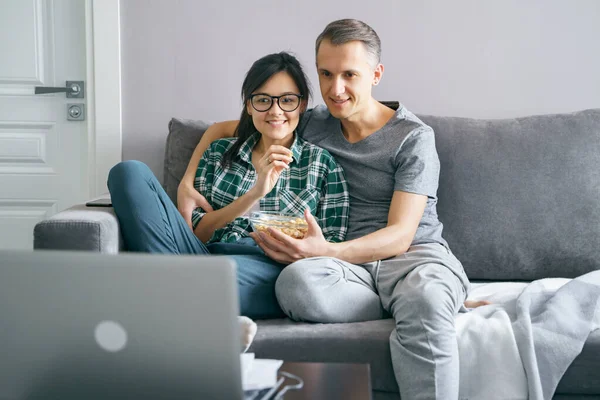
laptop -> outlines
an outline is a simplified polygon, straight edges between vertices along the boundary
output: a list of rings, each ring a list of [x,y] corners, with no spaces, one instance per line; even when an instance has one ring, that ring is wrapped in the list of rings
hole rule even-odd
[[[235,265],[233,259],[217,256],[154,255],[134,253],[114,255],[80,252],[52,251],[0,251],[0,400],[37,399],[243,399],[240,366],[240,336],[237,318],[239,311]]]

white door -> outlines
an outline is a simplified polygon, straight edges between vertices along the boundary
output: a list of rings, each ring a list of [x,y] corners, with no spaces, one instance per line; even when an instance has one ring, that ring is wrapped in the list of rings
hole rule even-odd
[[[84,201],[87,193],[88,149],[86,121],[67,121],[67,105],[79,103],[83,108],[88,98],[87,92],[83,99],[67,98],[65,93],[34,95],[34,87],[64,87],[66,81],[84,81],[86,76],[86,51],[85,0],[0,0],[0,249],[32,248],[34,227],[36,223],[74,204]]]

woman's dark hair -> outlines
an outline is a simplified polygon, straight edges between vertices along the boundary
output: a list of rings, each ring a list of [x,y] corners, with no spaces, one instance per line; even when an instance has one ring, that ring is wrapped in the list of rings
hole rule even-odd
[[[246,75],[242,85],[241,94],[243,102],[243,108],[240,116],[239,123],[233,135],[238,138],[232,147],[229,148],[224,154],[221,161],[221,165],[225,168],[231,165],[234,155],[236,155],[244,142],[257,131],[253,123],[252,117],[247,112],[246,108],[251,95],[264,84],[274,75],[280,72],[287,72],[294,81],[299,90],[303,102],[308,102],[311,92],[307,77],[299,61],[292,55],[286,52],[282,52],[267,55],[254,62]]]

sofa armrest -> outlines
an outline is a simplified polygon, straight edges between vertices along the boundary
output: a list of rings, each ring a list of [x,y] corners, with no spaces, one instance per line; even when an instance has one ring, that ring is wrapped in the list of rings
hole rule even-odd
[[[34,231],[34,249],[79,250],[93,251],[104,253],[117,253],[123,249],[118,220],[112,207],[87,207],[83,205],[76,205],[49,218],[36,224]]]

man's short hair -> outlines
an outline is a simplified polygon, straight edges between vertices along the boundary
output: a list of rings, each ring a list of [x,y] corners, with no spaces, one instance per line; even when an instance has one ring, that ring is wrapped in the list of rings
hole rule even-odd
[[[353,41],[359,41],[363,43],[367,52],[372,60],[373,67],[380,63],[381,53],[381,44],[380,39],[376,32],[367,24],[359,20],[353,19],[339,19],[328,24],[320,35],[316,38],[315,52],[316,56],[323,40],[328,40],[334,45],[341,45]]]

